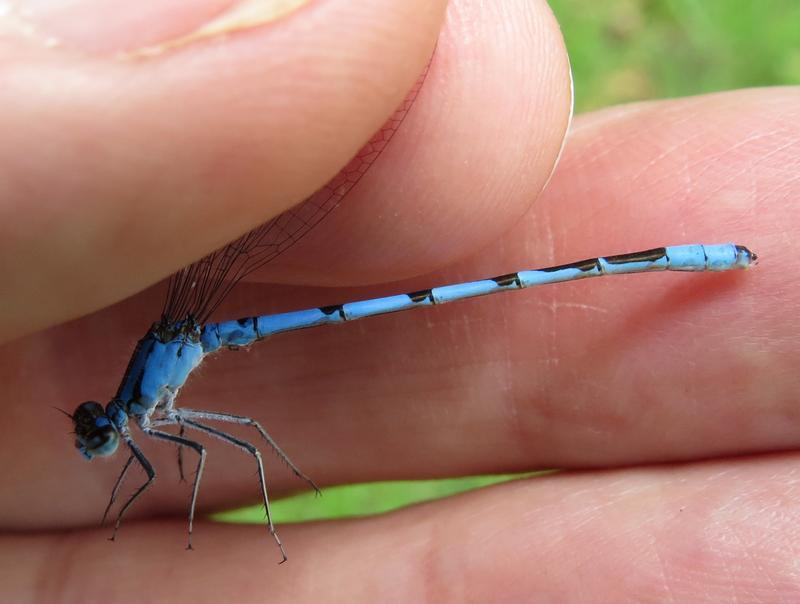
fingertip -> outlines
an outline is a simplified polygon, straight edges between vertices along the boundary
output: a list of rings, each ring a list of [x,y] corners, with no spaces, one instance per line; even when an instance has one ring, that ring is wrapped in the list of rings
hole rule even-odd
[[[357,285],[403,279],[431,271],[475,253],[513,227],[535,201],[551,175],[562,151],[571,115],[572,95],[569,63],[560,28],[546,2],[517,0],[503,3],[449,2],[445,21],[426,80],[404,122],[382,155],[337,210],[299,246],[270,266],[263,279],[331,285]]]

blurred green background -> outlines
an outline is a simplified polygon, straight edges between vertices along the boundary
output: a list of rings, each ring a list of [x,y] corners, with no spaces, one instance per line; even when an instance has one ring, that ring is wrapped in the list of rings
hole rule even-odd
[[[582,112],[614,104],[645,99],[682,96],[742,87],[800,83],[800,0],[551,0],[550,4],[561,25],[572,62],[575,80],[576,110]],[[515,476],[495,476],[426,481],[364,484],[327,488],[322,498],[306,494],[277,501],[273,506],[274,520],[279,523],[380,513],[416,502],[437,498],[511,479]],[[263,522],[263,508],[259,506],[217,515],[220,520],[239,522]]]

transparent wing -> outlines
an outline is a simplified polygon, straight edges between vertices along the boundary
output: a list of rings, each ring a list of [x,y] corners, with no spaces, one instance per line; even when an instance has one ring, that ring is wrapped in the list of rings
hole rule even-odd
[[[247,275],[273,260],[295,244],[336,207],[375,161],[399,127],[412,105],[427,75],[429,64],[420,76],[402,104],[382,127],[337,176],[303,202],[244,235],[233,242],[175,273],[170,279],[161,318],[169,322],[183,319],[190,315],[200,323],[205,322],[237,283]]]

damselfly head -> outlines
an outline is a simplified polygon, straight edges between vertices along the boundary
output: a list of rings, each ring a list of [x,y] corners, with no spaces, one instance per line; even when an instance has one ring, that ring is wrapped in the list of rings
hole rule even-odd
[[[109,456],[115,452],[119,443],[119,435],[116,428],[106,414],[102,405],[94,401],[88,401],[79,405],[71,416],[74,423],[76,440],[75,445],[81,454],[88,459],[98,456]]]

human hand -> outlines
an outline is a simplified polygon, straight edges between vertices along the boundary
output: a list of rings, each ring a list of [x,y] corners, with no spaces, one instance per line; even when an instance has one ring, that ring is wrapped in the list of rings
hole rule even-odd
[[[278,527],[291,559],[285,566],[262,528],[199,523],[193,553],[183,553],[187,489],[176,480],[174,449],[148,447],[161,478],[129,517],[113,546],[96,524],[123,459],[86,465],[72,449],[64,418],[50,409],[113,394],[134,342],[157,316],[163,289],[155,287],[99,312],[8,343],[0,352],[7,413],[0,440],[4,524],[2,585],[14,602],[35,592],[43,599],[288,600],[529,600],[535,598],[729,600],[734,596],[791,600],[795,589],[796,454],[760,455],[796,446],[797,345],[793,240],[799,96],[792,90],[747,91],[612,109],[578,119],[556,173],[533,209],[526,209],[549,175],[568,119],[569,84],[559,34],[543,3],[504,3],[502,10],[454,1],[423,91],[391,145],[338,210],[259,278],[347,286],[409,278],[408,283],[323,290],[252,282],[240,285],[224,309],[226,317],[325,304],[664,244],[729,240],[751,246],[763,260],[753,272],[725,275],[657,275],[571,284],[366,321],[355,326],[293,334],[211,360],[180,395],[183,404],[251,415],[262,421],[303,470],[323,485],[354,481],[518,471],[549,466],[582,470],[516,482],[366,520]],[[427,59],[442,3],[384,1],[361,27],[390,22],[404,34],[336,36],[355,18],[346,6],[324,3],[258,31],[125,67],[48,54],[11,83],[47,76],[88,80],[89,91],[58,86],[70,102],[80,93],[84,114],[4,86],[6,170],[3,249],[7,338],[99,308],[142,288],[308,194],[347,158],[391,110]],[[240,453],[212,443],[199,505],[206,511],[257,499],[251,464]],[[17,124],[22,104],[47,123],[48,144]],[[276,464],[269,475],[272,495],[304,486]],[[306,81],[296,75],[309,56],[320,61]],[[179,78],[193,65],[202,66],[195,80]]]

